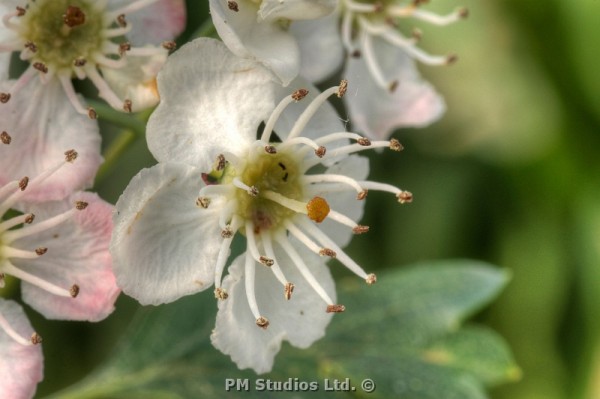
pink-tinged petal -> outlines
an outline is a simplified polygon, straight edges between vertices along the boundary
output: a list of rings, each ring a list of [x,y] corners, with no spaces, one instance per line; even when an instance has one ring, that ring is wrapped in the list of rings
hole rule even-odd
[[[0,327],[0,398],[7,399],[28,399],[33,397],[36,391],[37,385],[43,378],[43,357],[41,345],[31,345],[25,346],[17,342],[6,334],[4,330]],[[30,338],[34,332],[22,308],[15,302],[0,298],[0,314],[21,337]]]
[[[374,38],[373,43],[376,56],[384,75],[390,82],[397,80],[398,86],[394,92],[379,87],[372,78],[363,58],[348,58],[345,74],[349,82],[349,89],[344,99],[350,113],[351,120],[356,130],[364,132],[367,136],[378,139],[387,138],[394,129],[402,127],[424,127],[438,120],[443,114],[445,110],[445,103],[441,97],[430,84],[421,78],[413,60],[402,50],[387,43],[381,39]]]
[[[308,198],[318,196],[326,199],[331,209],[343,214],[358,223],[363,215],[365,200],[356,200],[357,192],[347,186],[339,187],[340,184],[329,184],[325,186],[321,185],[316,185],[312,186],[310,191],[305,194]],[[358,181],[366,180],[369,172],[369,161],[366,157],[355,155],[350,155],[327,169],[326,173],[348,176]],[[354,235],[349,227],[327,218],[319,224],[319,228],[338,245],[343,248],[350,242]]]
[[[127,38],[132,44],[137,46],[149,44],[159,45],[164,41],[170,41],[175,39],[185,29],[186,21],[186,9],[184,0],[157,0],[156,2],[133,12],[126,14],[126,22],[132,26],[132,30],[127,34]],[[111,0],[108,6],[111,12],[132,3],[132,0]]]
[[[337,0],[288,0],[284,1],[280,0],[262,0],[258,14],[261,19],[266,20],[275,21],[279,19],[298,20],[313,19],[322,17],[331,14],[335,9],[337,4]]]
[[[119,98],[131,100],[133,113],[139,111],[155,106],[159,100],[156,81],[156,76],[164,64],[167,58],[167,53],[146,57],[127,57],[127,64],[122,68],[117,69],[109,68],[101,68],[104,77]]]
[[[257,21],[258,5],[251,0],[237,0],[239,10],[236,12],[229,9],[226,1],[218,0],[209,0],[211,16],[216,29],[222,40],[233,53],[240,57],[258,61],[271,71],[285,87],[298,75],[300,64],[300,58],[299,49],[292,35],[285,31],[278,21]]]
[[[72,192],[89,187],[102,160],[100,153],[101,139],[97,122],[77,113],[66,97],[59,82],[52,81],[45,85],[41,84],[38,79],[34,78],[5,104],[0,105],[0,131],[7,131],[12,137],[11,145],[0,145],[0,187],[8,182],[26,176],[33,178],[49,168],[53,167],[65,159],[65,151],[75,149],[78,153],[78,158],[71,164],[67,164],[39,185],[28,187],[23,200],[37,202],[63,199]],[[13,83],[12,81],[0,82],[0,91],[6,91]]]
[[[35,214],[34,225],[73,208],[76,201],[83,201],[89,203],[86,209],[78,211],[66,221],[46,231],[19,239],[14,243],[15,247],[30,250],[41,247],[49,248],[45,254],[35,259],[12,259],[14,265],[29,273],[33,274],[59,287],[68,289],[75,283],[79,288],[79,293],[76,298],[56,296],[28,282],[22,282],[22,292],[23,300],[47,318],[56,319],[98,321],[107,317],[114,309],[114,304],[120,292],[115,281],[109,247],[113,224],[112,219],[113,206],[103,200],[93,193],[83,192],[74,194],[62,201],[41,204],[28,207],[26,211]]]
[[[267,329],[259,328],[249,307],[244,284],[244,255],[238,257],[229,268],[229,273],[222,283],[229,295],[228,299],[218,301],[219,310],[217,315],[216,326],[211,336],[211,341],[216,348],[229,355],[240,369],[251,368],[258,373],[265,373],[272,369],[275,356],[280,349],[282,341],[286,340],[295,347],[306,348],[325,334],[325,329],[333,316],[325,311],[327,305],[303,277],[287,254],[276,247],[277,260],[286,278],[296,286],[289,301],[284,298],[284,288],[269,268],[262,265],[256,265],[255,285],[258,307],[262,316],[266,317],[270,323]],[[335,285],[328,268],[318,256],[303,250],[300,244],[295,244],[297,249],[312,273],[332,299],[336,300]]]
[[[267,71],[255,62],[236,57],[218,40],[201,38],[185,45],[170,56],[158,77],[158,86],[161,102],[150,118],[147,127],[148,148],[159,162],[179,162],[195,166],[204,172],[210,171],[217,155],[225,151],[235,152],[245,150],[247,145],[256,139],[256,131],[261,121],[267,119],[274,106],[274,86]]]
[[[117,283],[125,293],[133,297],[143,304],[159,304],[173,301],[183,296],[201,291],[212,285],[214,278],[214,269],[221,242],[221,230],[218,225],[220,205],[215,201],[206,209],[195,205],[199,190],[202,186],[200,172],[195,168],[181,164],[159,164],[142,171],[134,177],[117,202],[114,216],[115,226],[111,246]]]
[[[339,33],[339,14],[337,12],[325,17],[313,20],[299,21],[294,21],[290,26],[290,32],[296,39],[300,50],[301,58],[300,75],[309,81],[318,83],[326,79],[342,65],[344,58],[344,50]]]

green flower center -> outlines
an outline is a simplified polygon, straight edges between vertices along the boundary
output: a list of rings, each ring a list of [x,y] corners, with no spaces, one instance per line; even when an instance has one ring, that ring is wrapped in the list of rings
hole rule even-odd
[[[33,43],[36,49],[35,54],[31,61],[32,63],[40,62],[57,71],[66,70],[72,70],[75,60],[93,60],[97,54],[102,53],[105,40],[103,33],[106,25],[103,11],[94,6],[92,2],[81,0],[39,0],[30,3],[26,13],[21,20],[23,28],[21,32],[22,38],[27,42]]]
[[[255,196],[251,196],[243,190],[237,190],[235,195],[238,206],[237,214],[245,220],[252,221],[257,232],[279,227],[283,221],[287,220],[298,213],[265,197],[260,193],[273,192],[290,199],[298,201],[303,201],[303,186],[301,180],[301,171],[298,161],[292,153],[284,151],[273,154],[268,154],[264,152],[257,153],[253,151],[245,169],[238,175],[229,171],[231,167],[227,166],[223,180],[230,181],[237,177],[248,186],[256,188],[259,194]]]

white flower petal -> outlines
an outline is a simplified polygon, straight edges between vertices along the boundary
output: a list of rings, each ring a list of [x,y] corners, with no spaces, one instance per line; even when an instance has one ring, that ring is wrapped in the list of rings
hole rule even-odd
[[[356,129],[363,132],[371,138],[387,138],[395,128],[404,127],[423,127],[436,121],[442,116],[445,110],[445,103],[432,86],[421,78],[412,59],[400,49],[387,43],[381,39],[373,38],[373,44],[376,56],[384,75],[391,81],[397,80],[399,84],[396,90],[392,93],[377,86],[372,78],[363,58],[356,58],[350,57],[347,62],[345,74],[351,82],[355,83],[354,87],[348,91],[344,99],[350,112],[351,120]]]
[[[301,20],[319,18],[327,15],[333,12],[337,4],[337,0],[262,0],[258,14],[261,19],[266,20],[274,21],[278,19]]]
[[[104,77],[117,96],[122,99],[128,99],[132,101],[132,110],[135,112],[155,106],[159,101],[159,97],[156,84],[156,76],[164,64],[167,58],[167,52],[146,57],[134,56],[127,57],[127,64],[122,68],[117,69],[101,67],[102,73]]]
[[[339,33],[339,13],[335,13],[319,19],[302,21],[294,21],[290,26],[290,32],[296,39],[300,50],[301,58],[300,75],[309,81],[317,83],[326,79],[342,65],[344,58],[344,50]]]
[[[200,38],[184,46],[168,58],[167,62],[158,77],[158,86],[161,102],[149,120],[147,128],[147,138],[149,149],[159,162],[173,161],[193,165],[204,171],[209,171],[217,155],[224,151],[236,152],[237,148],[243,148],[256,139],[256,130],[261,122],[269,116],[274,106],[273,84],[267,71],[255,62],[235,57],[219,40]]]
[[[43,358],[41,345],[35,345],[25,346],[18,343],[10,337],[0,327],[0,397],[4,399],[19,399],[32,398],[36,391],[37,385],[43,378]],[[22,308],[15,302],[0,298],[0,313],[17,333],[26,339],[32,336],[33,330]]]
[[[0,145],[0,187],[10,181],[27,176],[32,178],[44,171],[64,160],[64,152],[74,148],[79,154],[73,164],[67,164],[37,187],[28,187],[24,200],[37,202],[41,201],[58,200],[77,190],[89,187],[102,160],[100,153],[100,145],[101,139],[97,122],[77,113],[66,97],[59,82],[53,80],[44,86],[35,77],[5,104],[0,107],[0,131],[7,131],[12,137],[11,145]],[[14,82],[0,82],[0,91],[6,91]]]
[[[114,217],[115,225],[111,245],[117,283],[125,293],[135,298],[142,304],[159,304],[173,301],[183,296],[204,290],[212,284],[214,279],[214,269],[222,238],[218,224],[219,203],[213,203],[207,210],[194,205],[201,185],[200,171],[195,168],[181,164],[159,164],[142,171],[134,177],[117,202]]]
[[[229,355],[240,369],[251,368],[258,373],[265,373],[272,369],[275,356],[279,350],[283,340],[289,341],[291,345],[301,348],[306,348],[324,335],[326,327],[333,316],[325,312],[327,304],[317,294],[301,275],[289,257],[281,250],[276,250],[277,259],[285,276],[296,286],[289,302],[284,297],[283,287],[275,277],[269,268],[256,264],[256,291],[258,306],[262,315],[268,319],[270,323],[266,331],[258,327],[247,302],[244,281],[244,255],[238,257],[229,268],[229,275],[223,280],[223,286],[229,294],[229,299],[220,301],[215,328],[211,336],[211,341],[216,348]],[[297,243],[295,244],[308,267],[332,299],[336,299],[334,283],[328,268],[320,257],[304,250]]]
[[[347,216],[351,219],[357,222],[362,218],[365,202],[365,200],[356,200],[357,192],[343,185],[337,184],[326,185],[320,190],[316,184],[309,193],[309,196],[319,196],[325,198],[332,209]],[[356,155],[350,155],[327,169],[326,174],[335,174],[348,176],[358,181],[365,180],[368,175],[369,169],[369,163],[368,158]],[[353,234],[349,227],[327,218],[318,226],[322,231],[337,244],[341,247],[345,246],[351,241]]]
[[[132,26],[132,30],[127,35],[127,39],[135,46],[150,44],[160,45],[164,41],[169,41],[174,39],[184,30],[186,22],[186,10],[184,0],[159,0],[137,11],[126,14],[126,22]],[[111,0],[109,4],[109,10],[114,10],[127,5],[131,3],[131,0]]]
[[[36,215],[34,223],[43,221],[73,208],[75,201],[84,201],[88,203],[87,209],[76,212],[73,217],[59,225],[46,231],[17,240],[14,245],[27,250],[43,247],[48,248],[48,252],[36,259],[14,259],[13,263],[28,273],[33,274],[57,286],[69,289],[74,283],[80,287],[79,295],[75,298],[56,296],[32,284],[23,282],[22,287],[23,300],[47,318],[56,319],[98,321],[107,317],[114,309],[114,303],[120,292],[116,284],[112,269],[112,260],[108,249],[113,225],[112,220],[113,207],[95,194],[83,192],[72,195],[66,200],[27,207],[27,211]]]
[[[300,56],[298,47],[292,35],[285,31],[280,25],[280,21],[257,21],[258,6],[252,0],[237,0],[239,11],[235,12],[226,8],[227,1],[217,0],[209,0],[211,14],[216,30],[223,41],[231,51],[239,57],[256,60],[272,71],[285,87],[298,75],[300,64]]]

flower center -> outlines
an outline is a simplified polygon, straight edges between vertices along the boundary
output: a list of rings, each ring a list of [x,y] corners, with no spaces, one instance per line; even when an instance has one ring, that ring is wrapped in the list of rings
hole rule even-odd
[[[287,220],[294,216],[297,212],[283,206],[276,202],[265,197],[265,194],[273,192],[292,200],[302,201],[303,197],[303,187],[300,180],[301,172],[297,158],[289,151],[283,151],[271,154],[255,148],[250,151],[246,166],[237,177],[247,185],[256,189],[257,196],[250,195],[242,190],[236,190],[237,214],[245,220],[252,221],[257,231],[280,227],[283,221]],[[226,171],[224,180],[233,179]]]
[[[40,62],[58,71],[67,69],[72,70],[77,59],[93,59],[94,55],[102,53],[102,49],[105,39],[102,33],[105,28],[104,13],[91,3],[84,0],[42,0],[29,3],[29,7],[26,13],[22,18],[22,25],[19,33],[24,40],[35,45],[36,50],[34,55],[31,59],[32,63]]]

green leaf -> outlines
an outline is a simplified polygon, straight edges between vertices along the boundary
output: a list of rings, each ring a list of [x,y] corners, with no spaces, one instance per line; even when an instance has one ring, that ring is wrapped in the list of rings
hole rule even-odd
[[[427,264],[381,273],[377,285],[367,287],[356,279],[345,279],[340,285],[339,301],[347,306],[346,312],[335,317],[325,338],[305,351],[284,346],[271,373],[259,376],[248,370],[239,371],[228,358],[211,347],[208,336],[214,325],[215,307],[214,298],[204,294],[183,298],[175,303],[155,308],[142,309],[114,355],[95,373],[79,384],[57,394],[52,398],[129,398],[173,399],[197,397],[238,397],[239,391],[225,389],[225,381],[248,383],[244,397],[278,397],[286,393],[297,396],[353,397],[423,399],[477,399],[486,397],[484,386],[508,381],[518,376],[518,370],[507,347],[499,336],[487,329],[472,327],[460,330],[460,323],[493,299],[509,280],[506,272],[479,262],[467,261],[448,261],[435,264]],[[270,381],[275,382],[318,387],[319,391],[285,392],[260,391],[261,384]],[[374,392],[366,393],[361,384],[365,379],[371,379],[375,385]],[[348,390],[333,391],[335,387]]]

